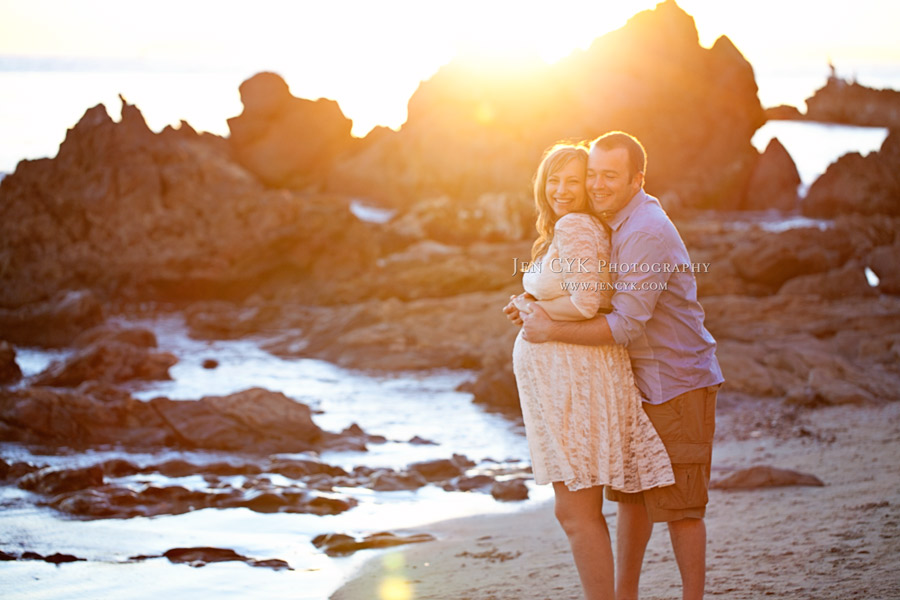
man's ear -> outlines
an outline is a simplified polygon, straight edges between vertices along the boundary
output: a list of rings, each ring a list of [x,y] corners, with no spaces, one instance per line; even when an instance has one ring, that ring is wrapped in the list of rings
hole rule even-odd
[[[644,172],[639,172],[634,175],[632,183],[635,187],[635,193],[643,187],[644,183]]]

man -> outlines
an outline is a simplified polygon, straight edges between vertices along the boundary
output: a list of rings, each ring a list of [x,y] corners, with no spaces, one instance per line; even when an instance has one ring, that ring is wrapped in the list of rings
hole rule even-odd
[[[647,157],[639,140],[627,134],[613,131],[592,142],[586,180],[594,211],[603,216],[612,229],[612,251],[608,267],[614,276],[613,312],[584,321],[553,321],[537,305],[528,313],[520,313],[511,303],[504,309],[511,321],[522,324],[525,339],[534,343],[553,341],[585,345],[622,344],[629,350],[636,383],[644,398],[644,408],[664,442],[674,467],[676,484],[635,494],[625,494],[606,488],[606,498],[618,502],[616,600],[636,599],[642,562],[654,522],[666,522],[682,579],[684,600],[702,599],[705,585],[706,530],[704,521],[715,420],[716,393],[723,379],[715,354],[716,343],[703,324],[704,313],[697,299],[695,273],[707,265],[692,265],[682,239],[657,200],[642,191]]]

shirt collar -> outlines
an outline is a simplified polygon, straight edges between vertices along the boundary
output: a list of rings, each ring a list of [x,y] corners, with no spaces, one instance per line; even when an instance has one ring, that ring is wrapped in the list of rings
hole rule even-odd
[[[605,219],[608,225],[616,232],[631,215],[639,205],[650,199],[643,189],[640,189],[626,205],[616,213]]]

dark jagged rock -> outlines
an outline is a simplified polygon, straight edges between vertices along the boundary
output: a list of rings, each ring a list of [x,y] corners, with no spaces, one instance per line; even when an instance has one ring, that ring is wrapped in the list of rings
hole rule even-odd
[[[764,210],[773,209],[781,211],[789,211],[795,209],[798,201],[798,187],[801,182],[795,163],[784,147],[777,138],[773,138],[769,143],[758,161],[750,179],[748,191],[743,206],[746,210]]]
[[[252,559],[239,554],[235,550],[209,547],[194,547],[190,548],[176,548],[168,550],[161,555],[174,563],[180,563],[195,567],[201,567],[210,563],[236,561],[244,562],[251,566],[271,568],[277,570],[285,569],[293,570],[286,561],[279,559],[270,559],[262,560]],[[155,557],[147,556],[132,557],[132,560],[142,560]]]
[[[102,468],[96,465],[91,467],[71,469],[48,467],[29,474],[21,478],[17,484],[20,488],[36,492],[41,494],[52,495],[101,486],[104,482],[104,474]]]
[[[455,60],[420,85],[409,101],[408,119],[399,132],[382,135],[355,154],[337,162],[329,180],[329,188],[398,204],[429,197],[448,196],[456,200],[481,196],[484,192],[525,191],[544,148],[562,138],[589,139],[615,128],[635,134],[646,146],[650,157],[647,186],[655,195],[673,194],[686,207],[738,207],[758,155],[749,141],[764,119],[751,66],[729,40],[723,36],[709,49],[701,48],[693,19],[670,0],[633,17],[623,28],[598,38],[587,51],[577,52],[550,67],[540,62],[487,64],[482,60]]]
[[[7,341],[0,340],[0,385],[15,383],[22,378],[22,372],[16,361],[16,353],[14,347]]]
[[[473,401],[480,404],[484,404],[502,411],[521,414],[516,380],[513,372],[511,360],[492,360],[485,364],[474,381],[462,384],[457,388],[461,391],[465,391],[473,394]]]
[[[804,486],[824,486],[825,484],[816,476],[791,470],[767,466],[757,466],[735,472],[720,480],[712,482],[710,487],[717,489],[751,489],[756,488],[799,485]]]
[[[434,541],[434,537],[429,534],[413,534],[406,536],[401,536],[388,532],[380,532],[367,535],[359,539],[346,534],[333,533],[317,535],[312,541],[313,545],[321,549],[329,556],[345,556],[362,549],[393,547],[393,546]]]
[[[18,556],[4,552],[0,552],[0,560],[4,561],[25,560],[40,560],[57,565],[70,562],[85,561],[86,559],[77,557],[71,554],[55,553],[51,555],[45,556],[33,551],[26,551]]]
[[[55,362],[31,379],[31,384],[42,386],[73,387],[87,381],[95,381],[109,383],[116,383],[133,380],[171,380],[168,369],[177,363],[177,358],[170,353],[153,351],[145,347],[119,342],[101,340],[83,348],[64,360]]]
[[[312,420],[309,408],[279,393],[256,388],[221,397],[207,397],[191,402],[156,398],[149,402],[137,401],[126,392],[98,384],[86,384],[72,391],[38,387],[14,390],[0,390],[0,422],[5,423],[6,440],[49,445],[63,445],[79,447],[113,444],[129,448],[151,448],[170,447],[236,451],[252,453],[300,452],[317,448],[331,440],[340,438],[339,434],[325,434]]]
[[[86,291],[58,292],[49,300],[31,303],[16,309],[8,309],[0,308],[0,338],[19,345],[30,345],[50,347],[68,346],[83,332],[100,324],[103,320],[103,310],[99,301],[93,293]],[[5,282],[0,288],[0,307],[4,304],[4,292],[12,292]],[[14,223],[0,218],[0,231]],[[9,282],[10,286],[25,283],[16,278],[14,282]],[[0,235],[0,253],[5,242],[4,236]],[[0,270],[0,281],[4,280],[4,272]],[[0,202],[0,215],[3,211],[3,204]],[[24,223],[17,223],[18,227],[26,227]]]
[[[60,290],[91,289],[103,298],[190,300],[202,298],[242,298],[272,282],[275,286],[315,278],[325,281],[338,275],[358,274],[369,265],[378,245],[371,230],[350,212],[347,198],[310,196],[266,189],[251,173],[235,163],[227,143],[220,138],[188,131],[152,133],[137,108],[124,102],[121,122],[113,122],[102,105],[90,109],[68,133],[55,158],[21,162],[0,186],[0,307],[16,307],[45,300]],[[57,332],[45,322],[32,320],[22,334],[51,335],[49,342],[66,344],[74,335],[55,342],[65,331]],[[7,313],[0,313],[0,333],[11,321]],[[20,335],[0,334],[2,338],[18,344]],[[307,285],[307,296],[315,299],[321,292]],[[97,318],[74,334],[100,322]]]
[[[166,399],[154,399],[149,402],[184,444],[190,447],[245,451],[258,453],[297,452],[313,449],[323,436],[321,429],[312,421],[309,407],[293,400],[282,394],[258,388],[254,388],[226,396],[215,396],[205,397],[195,402],[179,402]]]
[[[336,101],[322,99],[313,101],[292,96],[287,85],[279,75],[269,72],[254,75],[239,87],[244,108],[241,115],[227,120],[231,133],[229,141],[239,162],[269,186],[301,188],[320,183],[330,167],[335,156],[350,147],[353,142],[350,134],[352,122],[344,116]]]
[[[842,214],[883,215],[900,216],[900,128],[890,132],[879,150],[864,157],[855,152],[844,155],[831,165],[811,186],[801,206],[804,215],[822,218],[832,218]]]
[[[73,340],[72,345],[77,348],[84,348],[99,342],[110,342],[121,343],[142,348],[157,348],[157,339],[155,333],[149,329],[136,327],[126,327],[115,325],[104,324],[84,332]]]

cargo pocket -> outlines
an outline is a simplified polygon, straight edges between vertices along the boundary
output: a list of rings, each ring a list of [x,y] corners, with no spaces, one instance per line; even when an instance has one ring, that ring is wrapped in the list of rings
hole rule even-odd
[[[708,501],[709,468],[712,446],[706,443],[672,443],[667,446],[671,459],[675,481],[674,485],[661,488],[654,494],[654,503],[659,509],[674,510],[705,507]]]

